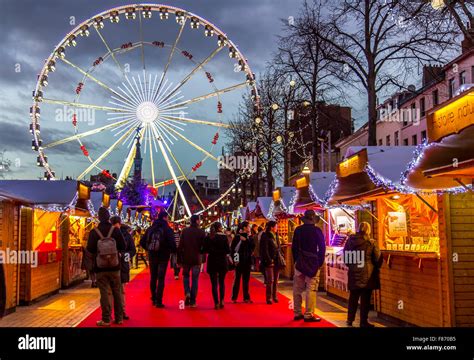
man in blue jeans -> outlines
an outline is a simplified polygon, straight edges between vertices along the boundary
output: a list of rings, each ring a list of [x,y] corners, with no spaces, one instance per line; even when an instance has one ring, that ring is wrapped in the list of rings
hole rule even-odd
[[[193,215],[191,218],[191,225],[183,230],[181,236],[178,249],[178,262],[183,269],[183,280],[185,296],[185,305],[187,306],[196,307],[196,301],[198,289],[198,284],[202,260],[202,256],[205,236],[205,232],[199,227],[199,215]],[[192,285],[190,285],[190,273],[192,273]]]
[[[147,250],[150,262],[150,284],[151,298],[153,305],[159,308],[164,308],[163,300],[163,296],[165,284],[165,279],[167,268],[171,253],[176,253],[176,244],[175,244],[173,231],[168,224],[168,214],[163,211],[158,215],[158,219],[154,221],[153,225],[147,229],[140,242],[140,246]],[[159,242],[158,251],[151,250],[155,247],[151,244],[154,239]],[[153,236],[154,233],[158,233],[158,236]]]

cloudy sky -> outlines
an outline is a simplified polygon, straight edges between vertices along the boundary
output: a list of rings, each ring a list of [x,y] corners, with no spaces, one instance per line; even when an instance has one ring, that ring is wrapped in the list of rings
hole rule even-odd
[[[52,0],[47,1],[1,0],[0,31],[3,35],[3,45],[0,49],[2,64],[0,71],[0,151],[5,150],[5,156],[16,164],[5,178],[36,178],[42,175],[41,168],[36,167],[36,155],[31,149],[31,136],[28,131],[32,91],[45,60],[59,41],[79,23],[105,10],[128,3],[128,1]],[[276,49],[276,41],[281,29],[281,20],[297,15],[301,0],[172,0],[169,5],[183,8],[206,19],[224,31],[246,57],[254,73],[261,73]],[[90,164],[83,155],[78,142],[74,141],[45,151],[49,162],[57,176],[77,176]],[[43,104],[41,108],[41,136],[44,144],[74,135],[70,112],[61,105]],[[45,98],[69,101],[76,100],[75,88],[83,76],[74,68],[58,60],[57,70],[49,76],[49,83],[44,92]],[[190,105],[185,111],[190,118],[227,122],[233,118],[244,89],[222,95],[223,113],[220,118],[216,113],[216,98]],[[78,38],[77,47],[66,48],[67,59],[83,69],[89,69],[96,58],[106,55],[107,50],[98,34],[92,28],[90,38]],[[245,81],[244,75],[234,71],[235,62],[224,49],[206,67],[215,80],[214,85],[218,88],[224,88]],[[191,30],[187,25],[177,47],[192,54],[195,61],[201,61],[216,48],[216,38],[205,38],[202,30]],[[107,19],[102,35],[111,48],[116,48],[125,43],[140,41],[138,21],[127,21],[122,17],[119,24],[111,24]],[[155,13],[152,19],[143,21],[143,37],[145,41],[161,41],[172,45],[180,29],[173,17],[164,22]],[[211,142],[216,132],[214,128],[193,124],[185,126],[183,134],[204,149],[219,154],[226,139],[221,131],[219,143],[213,149]],[[183,141],[170,138],[171,150],[184,169],[188,170],[205,156]],[[87,81],[77,101],[81,103],[113,107],[111,94],[93,82]],[[124,133],[107,131],[82,140],[94,160],[107,149]],[[150,46],[144,48],[147,76],[161,76],[170,48],[161,49]],[[78,132],[84,132],[109,124],[114,116],[102,111],[78,113]],[[109,59],[94,71],[94,76],[115,90],[122,85],[123,79],[117,65]],[[203,73],[199,73],[180,89],[183,100],[210,93],[213,89]],[[178,52],[167,72],[167,84],[176,84],[193,69],[194,64]],[[143,78],[143,68],[140,49],[116,56],[121,65],[129,67],[129,78]],[[125,145],[118,148],[99,165],[113,172],[119,172],[128,150]],[[157,178],[170,178],[164,162],[159,153],[154,153]],[[207,173],[215,177],[218,169],[213,161],[207,161],[196,174]],[[149,151],[145,154],[144,173],[149,178]],[[354,115],[364,110],[356,108]]]

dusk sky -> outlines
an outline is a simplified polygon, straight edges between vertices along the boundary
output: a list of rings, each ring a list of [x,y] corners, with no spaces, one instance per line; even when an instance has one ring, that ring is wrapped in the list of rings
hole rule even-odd
[[[28,130],[32,91],[45,60],[59,41],[76,25],[102,11],[129,3],[125,1],[50,0],[46,2],[1,0],[2,10],[0,14],[0,29],[3,36],[3,45],[0,50],[2,61],[0,72],[0,150],[5,150],[5,156],[15,164],[5,178],[37,178],[43,175],[42,169],[36,166],[36,153],[31,150],[32,137]],[[247,59],[254,73],[260,74],[276,50],[277,36],[281,34],[282,20],[297,15],[301,0],[257,0],[222,1],[216,0],[180,0],[168,2],[168,5],[180,7],[203,17],[226,33]],[[58,177],[77,176],[90,164],[84,156],[77,140],[45,151],[49,162]],[[73,135],[74,129],[62,105],[41,104],[41,136],[44,144]],[[83,77],[77,70],[58,60],[56,72],[50,74],[49,83],[44,92],[44,98],[74,101],[76,87]],[[245,90],[239,90],[222,96],[224,110],[220,121],[216,116],[216,98],[190,105],[186,111],[189,118],[228,122],[235,116],[239,102]],[[67,59],[83,69],[90,68],[94,60],[108,53],[97,33],[91,28],[91,36],[77,39],[78,46],[67,48]],[[235,61],[228,56],[228,50],[223,50],[205,68],[214,75],[216,88],[223,88],[243,82],[245,78],[244,74],[234,72]],[[139,41],[138,20],[127,20],[122,16],[119,24],[112,24],[107,19],[102,33],[112,49],[125,43]],[[205,38],[203,29],[193,30],[186,26],[178,47],[189,52],[200,62],[216,48],[216,38]],[[144,41],[161,41],[171,45],[176,38],[179,27],[173,16],[162,22],[155,12],[152,18],[143,22]],[[218,156],[226,140],[222,131],[217,145],[212,149],[211,142],[216,130],[208,126],[188,124],[183,134],[197,144]],[[145,49],[146,76],[161,76],[170,48],[158,49],[150,47]],[[182,167],[188,170],[203,158],[203,154],[178,139],[172,146],[172,150]],[[85,86],[78,102],[103,106],[112,106],[110,94],[99,86],[89,81]],[[106,150],[117,138],[109,130],[84,139],[84,143],[94,159]],[[202,73],[195,76],[180,90],[184,100],[212,92],[212,88]],[[168,82],[176,84],[193,69],[193,65],[179,53],[174,58],[167,75]],[[109,59],[93,75],[114,89],[121,85],[122,80],[113,61]],[[93,115],[82,112],[78,127],[79,133],[106,125],[110,115],[103,111],[95,111]],[[130,77],[143,76],[140,49],[121,55],[120,62],[130,66]],[[113,172],[119,172],[128,151],[126,146],[121,146],[99,165]],[[155,156],[156,178],[170,178],[159,152]],[[213,177],[217,176],[216,162],[207,161],[195,175],[206,173]],[[353,105],[353,117],[363,122],[364,101],[355,99]],[[149,177],[149,159],[145,153],[144,176]]]

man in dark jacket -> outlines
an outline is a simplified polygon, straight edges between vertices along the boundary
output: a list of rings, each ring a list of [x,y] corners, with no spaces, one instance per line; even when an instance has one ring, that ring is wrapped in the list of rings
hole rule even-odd
[[[185,296],[185,305],[187,306],[196,307],[196,301],[198,289],[198,283],[202,261],[203,247],[204,249],[205,232],[199,228],[199,215],[193,215],[190,220],[191,220],[190,226],[184,229],[181,235],[178,250],[178,263],[183,267],[183,280]],[[192,274],[192,284],[190,287],[190,271]]]
[[[136,250],[134,242],[132,237],[130,233],[131,229],[130,227],[121,223],[121,216],[112,216],[111,221],[112,225],[120,230],[124,238],[126,246],[124,251],[120,252],[120,263],[121,267],[120,271],[121,281],[122,309],[123,308],[123,320],[129,320],[129,316],[125,312],[126,304],[125,284],[130,281],[130,265],[131,261],[136,254]]]
[[[239,230],[232,242],[231,247],[233,260],[236,265],[234,283],[233,282],[232,300],[235,304],[237,302],[240,286],[241,279],[242,279],[243,299],[245,303],[253,303],[250,296],[249,285],[251,273],[252,255],[255,249],[255,244],[253,239],[250,235],[250,226],[249,222],[245,221],[239,225]]]
[[[316,304],[316,296],[319,284],[320,273],[320,269],[324,262],[326,250],[324,236],[320,228],[316,226],[320,219],[313,210],[307,210],[302,218],[303,224],[295,229],[292,242],[292,249],[295,266],[295,272],[293,282],[294,320],[300,320],[304,319],[305,322],[317,322],[322,319],[314,316],[314,312]],[[302,294],[306,289],[306,310],[304,316],[302,313]]]
[[[159,308],[164,308],[163,300],[163,296],[165,284],[165,279],[167,268],[171,253],[176,253],[176,244],[175,244],[173,231],[168,224],[168,214],[163,211],[158,215],[158,219],[154,221],[153,225],[147,229],[140,242],[140,246],[148,251],[150,263],[150,282],[151,298],[153,305]],[[154,233],[159,233],[159,251],[150,251],[148,245]]]
[[[120,261],[117,266],[109,267],[98,267],[97,258],[100,254],[98,247],[99,240],[109,237],[114,239],[116,245],[117,253],[125,250],[125,242],[120,230],[113,227],[109,220],[110,216],[109,211],[105,208],[101,207],[98,212],[99,225],[89,233],[89,237],[87,245],[87,249],[95,258],[94,271],[97,275],[97,282],[100,292],[100,301],[102,312],[102,320],[97,322],[97,326],[110,326],[111,314],[111,305],[109,297],[109,287],[112,291],[114,306],[115,322],[120,325],[123,321],[123,312],[121,295],[120,266]]]

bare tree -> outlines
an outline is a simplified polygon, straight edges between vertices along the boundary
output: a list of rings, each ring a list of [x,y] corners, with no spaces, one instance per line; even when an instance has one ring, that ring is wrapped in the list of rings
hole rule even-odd
[[[361,85],[367,95],[369,134],[368,145],[377,145],[376,129],[377,115],[377,96],[384,90],[400,82],[401,78],[406,79],[415,75],[409,73],[413,67],[403,65],[444,61],[442,54],[454,48],[456,32],[444,23],[440,23],[427,16],[422,18],[415,23],[404,17],[408,0],[343,0],[336,2],[329,2],[325,8],[327,19],[328,32],[321,32],[319,28],[312,23],[303,24],[302,33],[315,35],[330,47],[331,51],[324,53],[328,58],[347,70],[342,78],[348,83],[355,83]]]
[[[320,36],[316,36],[313,31],[308,31],[308,24],[311,24],[311,29],[318,33],[322,33],[329,38],[330,34],[326,25],[322,19],[322,3],[309,3],[305,1],[299,15],[293,22],[283,21],[283,28],[284,34],[279,39],[279,50],[274,59],[275,65],[283,76],[290,77],[300,85],[299,98],[309,100],[312,136],[312,152],[313,169],[318,169],[318,163],[319,111],[318,101],[330,101],[331,96],[341,98],[342,92],[335,80],[335,74],[341,70],[333,60],[336,55],[328,56],[332,51],[331,45]]]

